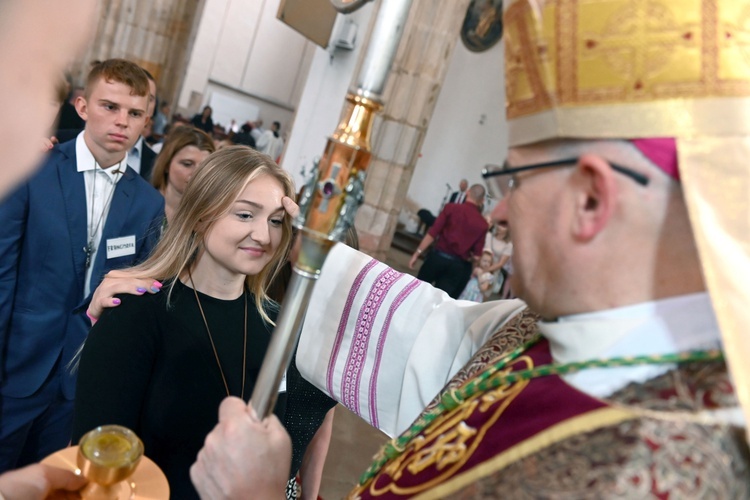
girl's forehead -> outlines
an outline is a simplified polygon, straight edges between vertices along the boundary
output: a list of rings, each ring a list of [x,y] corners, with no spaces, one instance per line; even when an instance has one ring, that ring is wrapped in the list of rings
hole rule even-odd
[[[275,177],[266,173],[262,173],[256,177],[246,180],[243,186],[234,199],[234,203],[250,202],[263,208],[273,211],[283,210],[282,198],[285,194],[284,185]]]

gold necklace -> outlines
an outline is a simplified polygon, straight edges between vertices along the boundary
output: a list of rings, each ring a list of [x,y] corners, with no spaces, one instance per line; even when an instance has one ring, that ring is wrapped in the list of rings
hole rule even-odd
[[[227,396],[231,396],[227,382],[210,329],[195,286],[190,271],[188,271],[189,279],[209,338],[212,347],[216,362],[220,372],[226,392]],[[246,378],[246,365],[247,343],[247,316],[248,312],[247,297],[247,292],[243,285],[244,304],[244,330],[243,353],[242,372],[241,397],[244,401],[245,384]]]

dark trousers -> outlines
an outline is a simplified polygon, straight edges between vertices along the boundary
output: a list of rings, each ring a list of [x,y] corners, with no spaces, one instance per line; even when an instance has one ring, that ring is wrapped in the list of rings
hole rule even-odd
[[[459,257],[450,255],[433,249],[425,258],[424,262],[419,271],[417,278],[422,281],[432,284],[443,291],[456,300],[467,284],[471,276],[472,267],[470,262],[464,260]]]
[[[67,400],[63,395],[61,389],[62,369],[58,363],[49,378],[34,395],[23,398],[15,398],[7,396],[0,396],[0,473],[37,462],[54,452],[65,447],[70,443],[72,428],[73,401]]]

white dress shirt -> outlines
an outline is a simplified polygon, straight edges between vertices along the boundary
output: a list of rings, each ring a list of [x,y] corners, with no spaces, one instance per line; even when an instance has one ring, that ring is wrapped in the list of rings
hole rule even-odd
[[[85,247],[91,241],[90,265],[86,269],[84,293],[84,297],[88,296],[91,291],[91,279],[95,260],[97,256],[103,231],[107,218],[116,185],[122,177],[120,170],[124,171],[127,160],[127,153],[123,160],[116,164],[105,168],[97,165],[92,153],[88,148],[84,140],[84,132],[80,132],[76,140],[77,171],[83,173],[86,193],[86,212],[87,222]]]
[[[126,161],[127,165],[131,167],[136,173],[140,174],[143,152],[143,146],[144,140],[141,135],[129,153]]]

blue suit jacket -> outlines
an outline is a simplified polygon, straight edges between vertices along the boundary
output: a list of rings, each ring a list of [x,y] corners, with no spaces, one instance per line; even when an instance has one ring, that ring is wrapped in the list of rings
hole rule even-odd
[[[25,184],[0,203],[0,392],[5,396],[28,397],[38,390],[56,366],[64,371],[63,394],[72,400],[75,390],[75,377],[67,367],[87,335],[90,325],[85,312],[91,297],[84,297],[85,257],[84,247],[87,239],[87,211],[84,176],[76,170],[75,139],[54,148],[39,171]],[[133,265],[145,259],[158,240],[164,213],[163,197],[129,167],[116,186],[93,268],[91,287],[92,292],[108,271]],[[104,242],[108,239],[136,235],[136,251],[134,255],[108,259]]]

